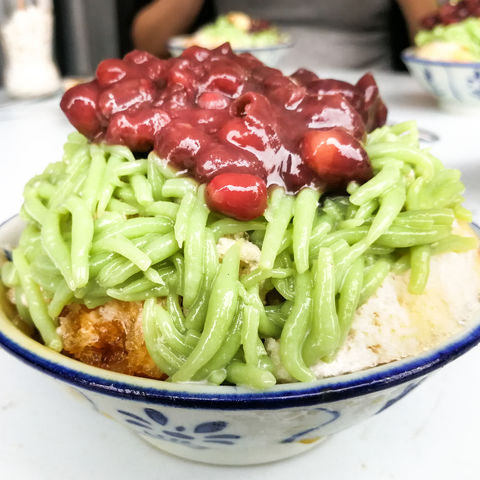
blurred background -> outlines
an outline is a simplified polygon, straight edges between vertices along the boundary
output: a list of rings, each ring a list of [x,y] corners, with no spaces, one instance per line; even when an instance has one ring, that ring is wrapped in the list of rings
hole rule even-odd
[[[120,56],[133,48],[131,29],[133,19],[137,13],[151,2],[144,0],[43,0],[46,4],[50,3],[53,10],[54,20],[54,56],[62,76],[85,76],[93,73],[98,62],[104,58]],[[371,22],[369,34],[379,41],[388,43],[388,58],[383,58],[379,68],[397,70],[404,68],[400,60],[400,51],[410,43],[405,22],[396,2],[392,0],[380,0],[382,8],[376,12]],[[282,28],[290,28],[295,21],[288,10],[288,2],[257,2],[251,1],[237,2],[227,1],[215,3],[211,0],[206,0],[202,5],[188,31],[193,32],[202,25],[214,20],[216,16],[230,10],[234,7],[248,13],[268,12],[270,21]],[[4,23],[8,10],[13,5],[28,4],[28,1],[10,0],[0,0],[0,23]],[[331,26],[332,30],[340,31],[350,27],[348,20]],[[0,69],[4,68],[4,53],[0,59]],[[317,6],[321,9],[321,5],[328,2],[318,2]],[[311,2],[314,11],[316,2]],[[356,2],[362,7],[364,2]],[[317,20],[312,17],[312,24]]]

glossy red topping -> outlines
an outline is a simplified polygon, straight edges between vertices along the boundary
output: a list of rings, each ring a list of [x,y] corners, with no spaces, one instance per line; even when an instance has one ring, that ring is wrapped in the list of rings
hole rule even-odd
[[[177,59],[161,60],[145,52],[134,51],[126,55],[123,60],[111,59],[102,61],[97,69],[97,79],[90,83],[74,87],[65,93],[61,106],[71,123],[92,140],[125,145],[135,151],[154,150],[178,169],[195,177],[201,182],[209,182],[217,176],[225,173],[252,174],[261,179],[266,186],[279,185],[294,193],[306,186],[328,189],[344,186],[350,179],[365,180],[373,173],[361,143],[366,133],[385,123],[387,112],[373,77],[368,73],[355,84],[331,79],[321,79],[313,73],[302,69],[289,76],[266,66],[250,54],[234,55],[227,44],[213,50],[191,46]],[[339,137],[338,127],[342,127],[341,140],[344,147],[335,154],[329,149],[329,160],[335,173],[320,167],[319,153],[304,155],[315,137],[310,134],[319,130],[323,136]],[[356,165],[353,169],[344,172],[345,165]]]
[[[306,133],[303,140],[301,149],[302,155],[309,167],[325,180],[331,185],[338,188],[345,188],[350,180],[355,180],[362,182],[370,178],[371,173],[366,153],[358,140],[352,138],[343,127],[334,127],[334,128],[323,130],[312,130]]]
[[[265,182],[259,177],[251,174],[233,173],[221,173],[213,178],[208,184],[206,190],[206,200],[209,207],[214,210],[243,221],[251,220],[262,215],[267,205],[267,188]]]
[[[128,145],[133,151],[145,151],[149,149],[157,136],[170,121],[169,115],[160,108],[149,108],[131,112],[123,111],[114,114],[111,118],[106,132],[105,139],[108,143],[117,143]]]
[[[95,80],[90,82],[78,85],[66,91],[61,100],[60,106],[69,120],[79,132],[92,139],[96,138],[103,133],[103,120],[98,109],[98,99],[100,91],[97,81]]]
[[[464,0],[456,3],[446,3],[440,6],[437,11],[424,17],[421,21],[422,28],[428,30],[432,29],[437,25],[447,25],[459,22],[469,17],[480,17],[480,0]]]

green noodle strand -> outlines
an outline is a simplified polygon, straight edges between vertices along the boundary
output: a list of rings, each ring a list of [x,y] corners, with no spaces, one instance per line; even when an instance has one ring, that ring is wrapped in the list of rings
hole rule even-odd
[[[63,239],[60,229],[60,215],[54,211],[49,211],[45,219],[41,233],[41,240],[43,248],[53,262],[64,278],[71,290],[75,290],[76,286],[72,274],[71,255]]]
[[[157,201],[152,203],[142,206],[140,210],[143,215],[147,215],[163,217],[169,219],[169,223],[173,223],[175,221],[179,208],[178,204],[168,201]]]
[[[152,189],[151,185],[145,177],[144,175],[136,174],[131,177],[131,183],[135,197],[136,201],[142,206],[149,205],[153,203],[153,196]]]
[[[82,191],[82,197],[89,212],[93,212],[97,207],[98,202],[100,195],[100,188],[106,167],[105,153],[103,149],[95,144],[91,144],[90,147],[91,162]]]
[[[260,313],[255,307],[245,304],[243,316],[243,322],[241,336],[241,341],[243,348],[246,364],[257,366],[259,361],[257,348],[258,332],[260,317]]]
[[[209,291],[205,285],[205,279],[202,283],[202,287],[198,293],[193,303],[187,310],[186,320],[186,324],[187,328],[196,330],[201,331],[203,327],[207,313],[209,297]]]
[[[89,252],[92,244],[92,240],[94,232],[94,225],[90,207],[87,202],[72,194],[65,202],[65,207],[71,212],[72,218],[72,236],[70,253],[71,261],[72,282],[75,288],[74,289],[80,288],[86,285],[89,279]]]
[[[240,221],[233,219],[228,218],[224,218],[217,221],[210,225],[210,227],[214,234],[217,239],[223,236],[246,232],[249,231],[257,231],[259,230],[264,231],[266,227],[265,222],[253,220],[254,221]]]
[[[188,190],[183,197],[180,204],[176,217],[174,229],[175,233],[175,237],[180,248],[182,248],[185,239],[187,235],[188,221],[191,215],[191,213],[196,201],[196,192],[193,190]]]
[[[179,300],[179,296],[177,294],[169,293],[167,299],[167,309],[171,316],[175,327],[180,333],[184,334],[186,333],[185,320],[184,314],[181,308]]]
[[[317,209],[318,203],[320,196],[320,192],[309,188],[305,188],[299,192],[295,200],[293,223],[293,247],[294,259],[298,273],[303,273],[309,269],[309,245],[314,219]]]
[[[72,301],[74,297],[74,293],[70,290],[65,281],[60,281],[51,301],[48,305],[47,309],[49,316],[53,318],[57,318],[61,313],[64,307]]]
[[[153,164],[161,176],[162,175],[165,179],[175,178],[177,174],[169,165],[167,161],[158,157],[154,151],[149,153],[147,160],[148,162]]]
[[[5,262],[1,268],[1,280],[4,286],[11,288],[19,285],[19,278],[14,264],[10,262]]]
[[[429,274],[431,251],[430,246],[426,245],[412,247],[410,256],[411,272],[408,288],[409,292],[415,294],[422,294],[428,281]]]
[[[359,303],[363,285],[364,269],[364,258],[358,258],[351,266],[346,275],[339,295],[337,311],[338,311],[338,318],[341,331],[339,344],[342,345],[350,329]]]
[[[240,256],[240,246],[236,243],[226,253],[214,283],[209,301],[207,314],[203,331],[198,343],[183,365],[172,377],[171,381],[189,381],[199,369],[207,363],[216,353],[225,339],[237,308],[238,296],[238,279]]]
[[[188,223],[184,249],[185,268],[184,287],[184,295],[183,300],[185,308],[189,308],[193,303],[201,286],[204,271],[205,233],[205,228],[209,212],[204,197],[204,185],[198,189],[196,202],[192,209]]]
[[[137,265],[131,263],[126,259],[115,259],[111,262],[103,266],[98,274],[97,281],[103,288],[113,287],[123,282],[141,270]],[[154,265],[168,258],[178,251],[178,245],[172,232],[153,239],[143,248],[143,253],[149,257],[151,264]]]
[[[226,366],[230,363],[237,353],[241,345],[241,335],[243,323],[243,308],[241,305],[237,310],[233,321],[226,339],[222,345],[209,362],[197,372],[194,378],[200,380],[202,380],[210,376],[212,372],[219,371],[223,371],[224,373],[223,380],[226,376]]]
[[[14,288],[15,304],[17,308],[20,318],[24,324],[31,328],[31,327],[35,327],[34,326],[28,305],[25,305],[23,300],[24,298],[24,289],[19,285]]]
[[[174,354],[179,358],[186,357],[191,353],[192,347],[186,342],[184,337],[175,326],[174,322],[169,312],[160,305],[156,305],[156,327],[159,332],[163,342],[171,351]]]
[[[264,337],[268,337],[279,338],[281,331],[281,326],[276,324],[267,316],[264,305],[260,297],[259,286],[256,285],[246,292],[243,292],[243,287],[240,285],[243,297],[245,302],[257,310],[259,317],[259,323],[258,332]]]
[[[261,253],[260,266],[264,269],[272,269],[274,265],[275,259],[279,251],[286,231],[293,214],[293,210],[294,202],[293,198],[283,194],[278,206],[271,220],[268,224],[266,229],[263,246]]]
[[[351,195],[349,200],[352,204],[360,206],[380,196],[400,181],[400,170],[395,166],[388,165],[383,168],[370,180],[361,186]]]
[[[370,244],[374,242],[384,233],[385,233],[393,222],[395,218],[400,212],[405,202],[406,196],[406,191],[402,184],[386,192],[383,196],[381,200],[379,209],[373,220],[366,239]]]
[[[32,320],[39,332],[46,345],[52,349],[59,352],[63,349],[63,344],[61,339],[56,330],[56,325],[48,313],[47,308],[39,287],[33,280],[29,272],[29,266],[26,259],[21,250],[17,248],[13,252],[13,261],[17,269],[19,277],[26,299],[28,307]]]
[[[133,180],[133,176],[141,176],[147,172],[147,160],[136,160],[132,162],[123,162],[115,167],[114,173],[116,177],[127,176],[132,176],[132,186],[135,191],[134,181]]]
[[[172,230],[172,226],[170,222],[163,218],[143,217],[136,217],[125,220],[117,220],[103,230],[100,234],[95,236],[95,241],[98,242],[112,237],[121,236],[130,239],[153,233],[158,234],[163,234]],[[98,249],[98,244],[94,244],[93,250]]]
[[[259,390],[265,390],[275,385],[276,381],[275,376],[270,372],[255,366],[246,364],[235,360],[228,365],[227,370],[227,380],[234,384],[248,387]]]
[[[108,160],[105,168],[103,177],[99,189],[97,208],[97,217],[102,217],[105,213],[108,205],[112,197],[115,188],[121,185],[115,173],[116,168],[123,162],[120,156],[112,155]]]
[[[474,237],[465,237],[457,235],[451,235],[434,244],[432,250],[432,254],[438,254],[448,252],[465,252],[474,249],[478,247],[478,240]]]
[[[340,329],[337,314],[335,307],[335,276],[333,254],[329,248],[320,248],[314,272],[313,305],[313,312],[310,332],[305,341],[303,349],[303,358],[308,366],[315,364],[323,358],[327,358],[335,352],[338,346],[340,333]]]
[[[113,197],[108,203],[108,207],[111,211],[120,213],[121,215],[126,216],[135,215],[139,213],[138,207],[129,204],[121,201]]]
[[[153,198],[155,202],[156,201],[162,200],[163,196],[162,195],[162,189],[164,181],[164,177],[160,172],[155,163],[147,160],[147,178],[150,184]]]
[[[296,275],[296,285],[299,293],[296,298],[291,312],[283,328],[280,340],[280,354],[282,363],[290,375],[294,378],[300,381],[312,381],[316,378],[311,371],[306,365],[302,356],[302,348],[308,329],[310,321],[310,316],[312,312],[312,283],[309,271]]]
[[[36,194],[32,191],[26,190],[24,197],[24,202],[22,208],[25,213],[32,219],[39,224],[43,224],[47,215],[48,210],[41,201]]]
[[[151,357],[159,368],[170,376],[175,370],[177,364],[178,366],[178,359],[174,359],[172,355],[168,355],[168,350],[166,353],[166,349],[161,350],[162,340],[157,327],[157,300],[152,298],[145,301],[144,304],[142,314],[142,326],[146,347]]]
[[[87,167],[90,162],[89,148],[85,146],[83,146],[77,150],[71,159],[70,168],[66,176],[57,187],[55,195],[50,198],[49,207],[55,209],[59,207],[71,193],[75,193],[81,188],[86,177]]]
[[[129,260],[133,264],[137,266],[140,270],[145,271],[152,265],[152,261],[148,255],[138,248],[127,238],[121,235],[116,235],[98,240],[95,245],[98,250],[109,251],[115,252]]]
[[[364,303],[375,293],[378,288],[383,282],[385,278],[390,271],[391,267],[391,262],[384,259],[380,259],[369,269],[365,273],[363,281],[363,284],[358,303],[360,306]]]
[[[186,193],[188,191],[195,191],[197,188],[197,183],[194,179],[186,177],[184,178],[175,178],[167,179],[164,183],[162,189],[162,195],[165,197],[178,197],[182,198]]]

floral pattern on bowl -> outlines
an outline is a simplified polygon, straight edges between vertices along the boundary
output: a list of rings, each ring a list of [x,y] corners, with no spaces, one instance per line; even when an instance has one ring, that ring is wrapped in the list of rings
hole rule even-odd
[[[316,405],[282,409],[248,410],[226,408],[209,409],[177,407],[158,403],[153,404],[141,399],[134,400],[120,399],[81,388],[75,388],[99,413],[124,425],[150,444],[170,453],[201,462],[223,464],[256,464],[286,458],[310,449],[333,434],[355,424],[360,420],[377,414],[392,406],[422,382],[423,377],[397,387],[352,398]]]
[[[143,409],[145,415],[149,419],[123,410],[118,410],[118,413],[122,414],[128,424],[140,427],[139,434],[148,436],[189,446],[193,448],[204,449],[209,447],[205,444],[211,444],[234,445],[236,440],[240,439],[241,436],[229,433],[218,433],[226,430],[229,424],[222,420],[199,423],[191,428],[191,429],[182,425],[168,426],[170,419],[159,410],[148,407]]]

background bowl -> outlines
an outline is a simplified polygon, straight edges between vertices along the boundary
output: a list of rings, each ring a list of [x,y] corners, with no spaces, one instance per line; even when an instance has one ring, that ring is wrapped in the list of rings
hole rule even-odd
[[[467,351],[480,341],[480,315],[468,323],[460,333],[436,348],[420,355],[353,374],[305,383],[278,385],[264,392],[235,387],[221,387],[193,384],[177,384],[128,376],[89,366],[55,352],[29,337],[16,328],[8,318],[8,307],[5,301],[4,292],[0,292],[0,345],[29,365],[72,387],[98,411],[122,424],[153,445],[172,454],[192,460],[215,464],[242,465],[264,463],[289,457],[306,451],[333,434],[385,410],[411,391],[431,373]],[[15,245],[24,224],[17,216],[0,226],[0,244],[6,248]]]
[[[438,61],[417,57],[415,54],[415,49],[412,47],[402,52],[402,58],[411,73],[423,87],[439,100],[441,106],[458,110],[476,110],[480,110],[480,62],[469,63],[465,63]]]
[[[232,48],[233,52],[237,54],[246,53],[251,53],[261,61],[271,67],[277,65],[280,60],[287,52],[287,51],[293,47],[293,42],[285,40],[286,41],[273,45],[262,47],[236,48]],[[171,55],[175,57],[180,55],[187,47],[189,36],[175,36],[168,40],[167,47]]]

